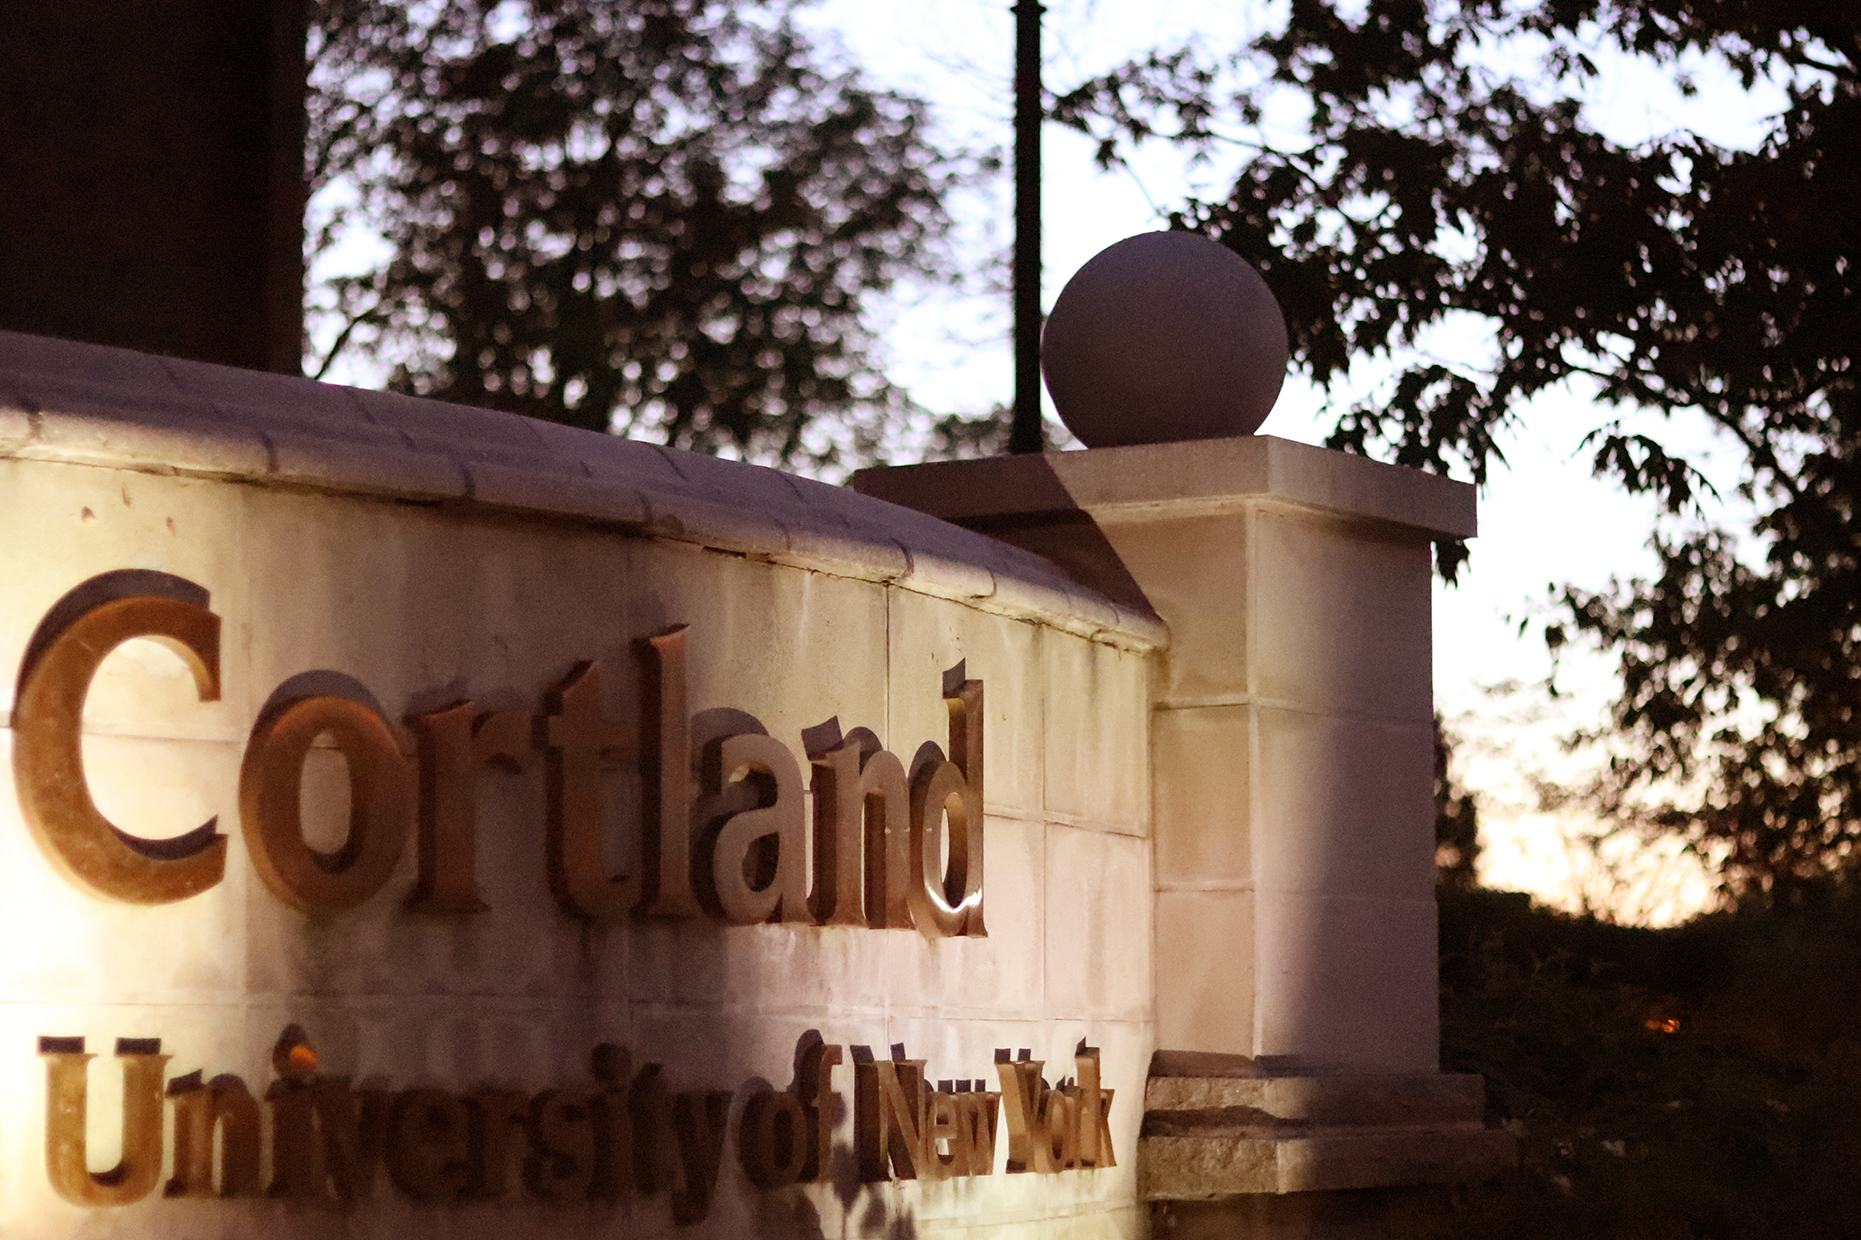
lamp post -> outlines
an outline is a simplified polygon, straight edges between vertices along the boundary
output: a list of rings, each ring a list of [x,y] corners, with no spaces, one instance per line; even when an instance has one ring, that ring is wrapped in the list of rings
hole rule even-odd
[[[1016,20],[1014,143],[1015,221],[1012,280],[1014,352],[1014,405],[1009,447],[1011,453],[1038,453],[1045,448],[1041,414],[1041,380],[1039,351],[1041,324],[1041,288],[1040,133],[1042,117],[1040,66],[1040,17],[1043,10],[1037,0],[1017,0],[1013,7]]]

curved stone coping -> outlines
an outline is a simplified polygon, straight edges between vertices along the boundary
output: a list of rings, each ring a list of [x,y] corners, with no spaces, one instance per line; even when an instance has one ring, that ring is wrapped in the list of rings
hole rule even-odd
[[[1115,645],[1147,650],[1168,643],[1163,621],[1083,589],[1038,556],[906,508],[778,471],[478,408],[15,333],[0,332],[0,458],[69,462],[574,519],[951,599],[988,612],[1037,622]]]

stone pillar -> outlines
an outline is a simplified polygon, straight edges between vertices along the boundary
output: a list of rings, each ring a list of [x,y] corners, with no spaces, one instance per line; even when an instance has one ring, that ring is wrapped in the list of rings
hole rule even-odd
[[[1475,534],[1475,491],[1469,484],[1268,437],[1244,436],[937,464],[860,473],[856,488],[1040,553],[1085,586],[1154,612],[1170,626],[1170,643],[1153,668],[1151,700],[1157,1055],[1150,1110],[1187,1116],[1239,1106],[1273,1118],[1264,1128],[1225,1130],[1217,1169],[1175,1181],[1158,1165],[1141,1173],[1153,1198],[1335,1189],[1456,1179],[1511,1155],[1509,1138],[1480,1130],[1478,1080],[1439,1080],[1432,801],[1431,540]],[[1356,1125],[1353,1140],[1295,1154],[1291,1142]],[[1308,1079],[1309,1089],[1260,1093],[1258,1077]],[[1192,1140],[1195,1120],[1159,1120],[1150,1130]],[[1450,1141],[1422,1142],[1412,1125],[1454,1128]],[[1243,1175],[1233,1143],[1256,1146]],[[1381,1086],[1328,1084],[1377,1077]]]
[[[302,350],[305,40],[305,0],[208,0],[161,4],[138,0],[0,0],[0,227],[0,328],[244,367],[298,373]]]

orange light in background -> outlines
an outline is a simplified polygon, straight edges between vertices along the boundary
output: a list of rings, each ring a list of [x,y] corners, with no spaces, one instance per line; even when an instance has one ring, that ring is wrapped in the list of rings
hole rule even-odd
[[[1647,1030],[1664,1033],[1676,1033],[1681,1025],[1678,1017],[1651,1018],[1644,1022]]]

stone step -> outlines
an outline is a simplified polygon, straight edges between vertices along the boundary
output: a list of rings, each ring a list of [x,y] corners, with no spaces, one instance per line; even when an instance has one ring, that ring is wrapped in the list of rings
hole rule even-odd
[[[1329,1125],[1372,1125],[1479,1121],[1484,1111],[1484,1080],[1476,1074],[1420,1074],[1260,1076],[1252,1077],[1151,1076],[1146,1085],[1146,1112],[1256,1111],[1262,1120],[1296,1121]]]
[[[1464,1183],[1487,1179],[1517,1164],[1517,1140],[1509,1133],[1469,1124],[1402,1128],[1322,1130],[1290,1138],[1262,1138],[1208,1134],[1192,1136],[1146,1136],[1139,1140],[1140,1193],[1146,1201],[1214,1199],[1245,1194],[1275,1194],[1376,1188],[1397,1185]]]
[[[1476,1075],[1414,1074],[1379,1076],[1246,1077],[1153,1077],[1147,1082],[1145,1115],[1139,1149],[1140,1190],[1147,1201],[1204,1200],[1251,1194],[1278,1194],[1478,1181],[1517,1165],[1517,1137],[1483,1125],[1484,1082]]]

